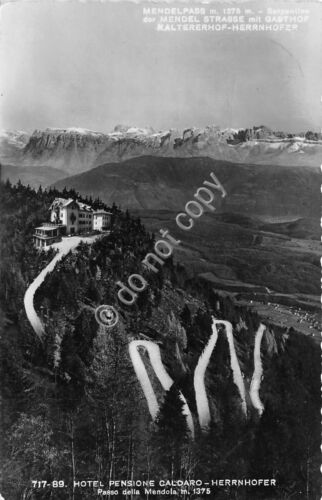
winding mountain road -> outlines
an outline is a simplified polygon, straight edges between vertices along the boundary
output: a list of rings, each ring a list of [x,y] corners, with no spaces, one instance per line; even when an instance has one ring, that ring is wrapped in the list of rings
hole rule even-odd
[[[151,341],[138,340],[130,342],[129,347],[129,352],[136,375],[139,381],[146,399],[151,417],[155,420],[159,411],[159,405],[145,366],[138,350],[139,347],[143,347],[147,350],[151,364],[157,377],[161,384],[164,390],[168,391],[173,384],[173,381],[166,371],[162,362],[160,350],[158,345]],[[186,417],[189,430],[192,438],[194,438],[194,426],[192,416],[186,400],[182,393],[180,391],[179,396],[183,403],[183,413]]]
[[[236,353],[231,323],[223,320],[217,320],[212,316],[212,333],[205,348],[198,361],[194,375],[194,385],[198,418],[202,430],[207,430],[211,419],[209,404],[205,384],[205,374],[213,351],[217,343],[218,335],[217,324],[224,325],[230,353],[230,365],[232,370],[234,382],[238,389],[241,399],[242,411],[247,415],[246,393],[243,377]],[[138,350],[141,347],[146,349],[153,369],[164,390],[168,391],[174,383],[163,365],[159,345],[151,341],[135,340],[129,343],[129,354],[137,377],[146,399],[151,417],[156,420],[159,410],[159,404],[143,361]],[[42,340],[45,333],[44,327],[34,307],[34,295],[48,274],[54,270],[56,263],[62,259],[68,252],[77,247],[80,242],[92,243],[101,235],[96,235],[92,237],[73,237],[65,238],[60,242],[53,245],[59,251],[48,265],[44,268],[27,289],[24,298],[24,305],[27,317],[38,338]],[[261,358],[261,341],[266,327],[261,323],[255,337],[254,356],[254,371],[250,388],[250,398],[253,405],[258,411],[261,416],[264,408],[259,396],[259,391],[263,373]],[[192,438],[194,438],[194,425],[193,418],[186,400],[180,391],[180,397],[183,403],[183,413],[186,417],[189,430]]]
[[[39,339],[41,340],[45,333],[44,327],[34,307],[34,296],[37,290],[44,280],[46,276],[54,270],[56,263],[62,259],[68,252],[77,247],[80,242],[93,243],[101,234],[89,237],[65,237],[61,242],[53,244],[50,248],[55,248],[59,251],[50,262],[40,273],[30,285],[25,293],[24,300],[24,305],[26,314],[31,325]]]
[[[198,361],[194,374],[194,385],[196,402],[198,417],[201,429],[205,431],[208,429],[211,418],[209,404],[205,384],[205,374],[213,351],[216,345],[218,338],[218,334],[217,325],[224,325],[230,353],[230,364],[233,375],[233,380],[238,389],[241,399],[241,406],[244,414],[247,416],[247,412],[246,393],[243,376],[236,353],[231,323],[223,320],[217,320],[212,316],[212,333],[207,344]],[[151,365],[164,390],[168,391],[172,385],[173,381],[167,372],[162,362],[159,346],[153,342],[140,340],[138,341],[132,341],[129,345],[129,352],[136,375],[139,381],[148,405],[150,415],[154,421],[159,413],[159,405],[148,374],[139,352],[138,348],[142,347],[146,349],[148,353]],[[258,411],[261,416],[264,407],[259,397],[259,390],[263,372],[260,351],[262,337],[266,327],[261,323],[255,337],[254,360],[254,370],[250,390],[250,398],[253,405]],[[184,396],[180,392],[180,397],[184,403],[183,412],[187,419],[187,423],[192,436],[194,436],[194,426],[192,416]]]
[[[194,376],[194,384],[196,400],[199,421],[201,429],[207,429],[211,419],[209,405],[205,385],[205,372],[210,361],[211,355],[216,345],[218,337],[217,324],[222,324],[225,326],[225,330],[229,346],[231,367],[233,374],[233,379],[239,391],[242,403],[241,403],[243,412],[247,415],[247,409],[245,388],[242,374],[236,353],[234,343],[232,331],[232,326],[230,322],[216,319],[212,316],[212,334],[209,339],[208,343],[201,355],[196,366]]]
[[[254,356],[254,371],[250,387],[250,397],[253,405],[258,411],[261,416],[264,410],[264,406],[260,399],[259,394],[259,390],[262,378],[263,372],[261,357],[261,343],[264,331],[266,327],[261,323],[255,337]]]

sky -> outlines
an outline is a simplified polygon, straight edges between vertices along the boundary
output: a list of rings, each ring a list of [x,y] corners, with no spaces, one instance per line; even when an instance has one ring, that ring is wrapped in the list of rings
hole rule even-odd
[[[81,127],[108,133],[118,124],[143,127],[150,126],[157,130],[195,126],[218,125],[222,127],[245,127],[264,124],[276,129],[294,132],[311,129],[321,130],[322,63],[322,2],[298,3],[288,2],[288,6],[311,8],[310,22],[295,32],[228,33],[218,32],[182,32],[170,33],[158,32],[150,25],[142,23],[142,7],[148,3],[41,0],[37,1],[18,1],[3,5],[0,10],[0,128],[31,131],[51,127]],[[274,1],[274,7],[287,5]],[[153,2],[153,6],[167,6]]]

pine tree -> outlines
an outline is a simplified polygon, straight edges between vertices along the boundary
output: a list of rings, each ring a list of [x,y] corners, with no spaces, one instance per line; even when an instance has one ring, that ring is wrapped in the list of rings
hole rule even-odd
[[[157,429],[155,435],[155,450],[160,464],[168,474],[174,475],[179,474],[182,467],[182,459],[189,440],[186,418],[183,414],[183,402],[179,395],[179,391],[175,385],[173,385],[166,394],[165,399],[159,413],[156,423]]]
[[[189,307],[188,307],[186,303],[180,315],[180,319],[182,324],[186,329],[191,326],[191,315]]]

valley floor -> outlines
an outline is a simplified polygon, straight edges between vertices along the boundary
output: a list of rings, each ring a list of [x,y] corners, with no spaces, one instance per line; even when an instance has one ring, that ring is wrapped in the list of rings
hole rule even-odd
[[[296,331],[314,338],[318,341],[320,320],[320,300],[318,294],[318,261],[321,249],[317,234],[318,228],[313,220],[290,216],[280,217],[248,217],[235,214],[221,214],[214,216],[206,216],[186,235],[182,235],[182,244],[174,256],[175,261],[183,264],[191,277],[199,277],[211,283],[215,290],[231,297],[236,304],[249,307],[258,313],[261,319],[282,328],[292,328]],[[173,222],[175,215],[171,212],[162,212],[153,211],[140,214],[146,226],[156,233],[161,228],[168,228],[173,235],[178,236],[178,230]]]
[[[267,320],[270,324],[285,328],[292,328],[298,332],[313,337],[318,342],[320,341],[319,320],[319,313],[308,312],[301,308],[297,308],[294,306],[288,306],[277,303],[265,303],[257,301],[249,301],[241,300],[236,302],[237,305],[246,305],[256,311],[263,320]]]

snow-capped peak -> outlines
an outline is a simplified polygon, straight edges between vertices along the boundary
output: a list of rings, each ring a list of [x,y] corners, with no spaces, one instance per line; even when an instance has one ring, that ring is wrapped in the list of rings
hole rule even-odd
[[[55,128],[47,127],[44,132],[51,133],[75,133],[81,135],[92,135],[101,136],[106,134],[99,132],[92,131],[92,130],[79,127],[56,128]],[[37,134],[38,133],[43,131],[36,130]]]

